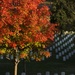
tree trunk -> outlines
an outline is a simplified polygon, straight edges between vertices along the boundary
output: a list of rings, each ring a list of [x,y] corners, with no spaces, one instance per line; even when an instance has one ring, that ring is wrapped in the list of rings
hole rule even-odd
[[[18,62],[15,61],[14,70],[14,75],[19,75],[17,74],[18,70],[17,72],[18,68]]]
[[[18,50],[19,49],[15,48],[14,55],[14,75],[18,75],[18,70],[19,58]]]

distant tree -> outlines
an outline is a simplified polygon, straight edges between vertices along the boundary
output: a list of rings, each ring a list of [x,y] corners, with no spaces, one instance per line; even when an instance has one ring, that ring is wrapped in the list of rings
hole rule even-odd
[[[46,50],[46,48],[51,42],[54,38],[54,35],[57,30],[56,27],[58,25],[50,23],[50,15],[49,8],[45,5],[41,6],[40,4],[44,2],[43,0],[0,0],[0,55],[5,55],[9,54],[14,56],[14,65],[15,63],[14,75],[17,75],[17,68],[18,64],[22,58],[26,60],[28,60],[33,59],[37,61],[41,61],[44,56],[47,58],[50,57],[50,52]],[[9,60],[11,59],[7,57]]]
[[[70,30],[68,31],[73,30],[75,30],[75,1],[73,0],[54,0],[52,1],[51,10],[52,14],[51,18],[51,22],[53,23],[57,23],[61,26],[59,28],[63,30]]]

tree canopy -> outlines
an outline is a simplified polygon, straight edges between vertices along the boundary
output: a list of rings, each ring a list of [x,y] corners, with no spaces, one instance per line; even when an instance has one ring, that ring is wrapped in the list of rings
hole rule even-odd
[[[52,3],[53,1],[51,8],[52,15],[51,18],[51,22],[54,23],[59,23],[60,27],[60,29],[64,30],[68,30],[68,31],[72,30],[75,31],[75,1],[73,0],[53,0]]]
[[[0,0],[0,54],[13,54],[14,56],[14,52],[17,50],[19,55],[18,56],[20,60],[20,58],[29,59],[33,59],[37,61],[40,61],[41,60],[43,56],[49,57],[50,55],[50,54],[46,49],[46,48],[54,38],[54,35],[57,30],[56,27],[58,25],[50,23],[50,15],[49,8],[45,5],[41,6],[41,4],[45,1],[43,0],[20,0],[22,1],[18,0],[19,1],[15,0]]]

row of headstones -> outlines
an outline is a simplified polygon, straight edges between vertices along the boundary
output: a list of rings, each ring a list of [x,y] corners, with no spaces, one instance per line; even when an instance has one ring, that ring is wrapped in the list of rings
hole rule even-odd
[[[56,48],[59,50],[64,49],[64,47],[68,46],[69,45],[68,49],[69,48],[70,50],[73,46],[74,48],[74,43],[71,43],[72,40],[70,39],[66,42],[62,43],[60,39],[60,41],[56,43],[49,47],[51,48],[49,48],[50,50],[51,51]]]
[[[62,37],[69,35],[70,34],[61,34],[61,36]],[[56,33],[58,34],[55,34],[55,37],[58,37],[60,34]]]
[[[46,74],[44,75],[58,75],[60,74],[56,73],[52,74],[50,72],[46,72]],[[65,75],[67,74],[65,72],[61,72],[61,74],[60,75]],[[42,73],[37,73],[37,75],[42,75]],[[75,75],[75,74],[68,74],[71,75]]]
[[[70,45],[68,48],[64,49],[63,50],[59,48],[57,49],[55,49],[55,55],[56,59],[59,59],[61,56],[63,59],[63,61],[65,61],[71,57],[75,54],[75,49],[72,49],[71,51],[70,47]],[[50,50],[51,56],[53,56],[53,52],[51,51]]]
[[[69,46],[64,48],[64,46],[62,45],[54,50],[56,51],[54,52],[58,53],[59,51],[63,51],[64,49],[65,52],[69,52],[73,47],[74,49],[74,44],[72,44]]]
[[[13,55],[9,55],[8,53],[8,58],[12,59],[10,60],[14,59],[14,56]],[[4,59],[5,57],[2,55],[0,55],[0,59]],[[7,55],[6,56],[7,58]]]
[[[56,54],[56,59],[59,59],[61,56],[65,62],[66,59],[68,59],[74,55],[75,54],[75,50],[69,51],[67,51],[66,49],[61,51],[57,53]],[[8,56],[11,58],[9,59],[13,59],[14,58],[13,55]],[[0,59],[3,59],[4,58],[3,55],[0,55]],[[51,54],[52,57],[52,52],[50,52]]]
[[[72,42],[75,37],[73,34],[69,34],[67,35],[61,35],[62,37],[61,41],[59,37],[60,36],[55,35],[55,41],[53,45],[51,46],[50,46],[49,50],[51,53],[51,55],[53,55],[52,52],[54,49],[56,53],[56,59],[60,59],[58,58],[62,57],[62,60],[65,61],[71,57],[73,57],[71,56],[75,54],[75,50],[71,50],[73,51],[70,50],[74,47],[74,43]],[[68,39],[68,40],[67,41],[67,39]],[[68,47],[68,45],[69,45],[69,46]]]
[[[70,50],[72,47],[74,47],[74,43],[72,42],[75,37],[75,36],[72,36],[70,37],[70,35],[65,36],[63,39],[60,40],[58,36],[57,38],[55,39],[55,42],[54,45],[52,47],[50,47],[50,50],[57,48],[57,50],[59,50],[60,51],[61,49],[64,49],[64,47],[68,46],[68,45],[71,45],[69,47]],[[69,37],[70,37],[70,38]],[[68,40],[67,39],[68,39]],[[58,40],[59,40],[59,41]],[[66,40],[67,40],[67,41]],[[56,42],[57,41],[57,42]],[[59,46],[60,46],[60,47]]]
[[[5,75],[11,75],[10,72],[6,72]],[[26,73],[24,72],[22,72],[21,75],[26,75]]]
[[[48,71],[44,74],[46,75],[50,75],[52,74]],[[61,75],[66,75],[66,73],[65,72],[61,72]],[[5,75],[10,75],[10,73],[8,72],[6,72]],[[26,75],[26,73],[24,72],[22,73],[20,74],[22,75]],[[37,73],[37,75],[42,75],[42,73]],[[60,75],[58,73],[54,73],[54,75]],[[75,75],[75,74],[68,74],[71,75]]]
[[[67,39],[71,39],[71,41],[74,37],[75,39],[75,35],[69,34],[66,36],[64,35],[61,37],[61,42],[65,42]],[[60,41],[60,36],[55,36],[55,42],[56,42]]]
[[[63,38],[66,37],[66,39],[73,36],[75,37],[75,34],[60,34],[62,35],[58,34],[55,34],[54,36],[55,38],[59,37]]]
[[[70,57],[75,54],[75,50],[70,51],[68,52],[64,50],[58,53],[56,53],[56,58],[67,55],[68,56]]]
[[[61,52],[58,53],[60,54],[56,54],[56,59],[59,59],[61,56],[64,62],[65,61],[67,60],[75,54],[75,50],[74,50],[70,52],[68,52],[68,53],[64,55],[64,51],[63,53]]]
[[[55,49],[56,54],[54,55],[56,55],[56,59],[60,58],[59,57],[67,55],[69,57],[70,57],[75,54],[75,49],[71,50],[73,51],[68,50],[64,49],[66,50],[63,50],[59,52],[58,53]],[[50,51],[51,57],[53,55],[52,51]]]

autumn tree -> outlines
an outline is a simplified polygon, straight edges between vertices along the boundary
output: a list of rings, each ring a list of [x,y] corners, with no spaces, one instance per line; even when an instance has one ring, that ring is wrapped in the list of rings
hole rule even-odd
[[[56,26],[58,25],[50,23],[50,14],[49,9],[46,5],[42,5],[42,2],[43,4],[44,0],[0,0],[0,54],[5,55],[10,54],[11,56],[11,53],[14,57],[15,64],[14,75],[17,75],[17,68],[18,64],[20,61],[20,59],[25,58],[23,59],[28,60],[33,59],[37,61],[41,61],[44,56],[47,58],[50,57],[50,53],[46,50],[46,48],[51,42],[52,40],[53,42],[55,32],[57,31]]]

